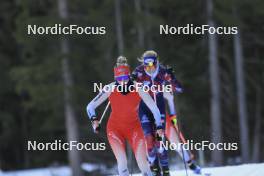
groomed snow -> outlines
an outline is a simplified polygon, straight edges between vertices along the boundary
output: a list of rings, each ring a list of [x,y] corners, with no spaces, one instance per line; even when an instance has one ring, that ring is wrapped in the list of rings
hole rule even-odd
[[[264,176],[264,163],[260,163],[262,164],[246,164],[234,166],[215,167],[207,168],[202,168],[203,176]],[[37,169],[18,171],[0,172],[0,176],[55,176],[53,175],[60,176],[70,176],[70,171],[69,167],[56,167],[52,168],[49,168]],[[185,171],[186,170],[179,170],[177,171],[172,171],[171,174],[173,176],[186,176]],[[98,169],[98,167],[94,165],[89,165],[83,164],[82,166],[84,170],[88,170],[90,171],[94,169]],[[193,174],[189,169],[188,172],[188,176],[198,176]],[[133,174],[133,176],[142,176],[139,174]]]
[[[202,176],[264,176],[264,163],[260,163],[262,164],[246,164],[235,166],[213,167],[211,168],[203,168],[202,171]],[[177,171],[173,171],[171,172],[171,176],[186,176],[185,170],[181,170]],[[188,170],[188,176],[199,176],[194,174],[193,175],[192,171]],[[139,174],[133,174],[133,176],[142,176]]]

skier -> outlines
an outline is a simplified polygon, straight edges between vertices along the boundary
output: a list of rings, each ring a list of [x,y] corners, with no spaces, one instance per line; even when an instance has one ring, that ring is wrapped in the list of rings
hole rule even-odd
[[[87,112],[90,119],[91,119],[93,128],[97,134],[100,126],[98,117],[96,116],[95,109],[106,100],[109,99],[111,107],[112,112],[107,123],[107,136],[112,149],[117,161],[118,168],[118,172],[120,176],[129,176],[129,171],[128,171],[126,154],[125,149],[125,141],[127,140],[131,146],[135,155],[136,160],[139,167],[141,171],[143,176],[151,176],[152,174],[148,163],[146,157],[146,150],[143,132],[138,119],[138,107],[141,100],[144,102],[154,116],[156,126],[158,127],[156,131],[157,135],[161,137],[164,135],[164,131],[161,128],[161,116],[158,108],[153,100],[149,94],[140,89],[134,92],[133,86],[131,90],[131,86],[135,84],[130,78],[130,69],[128,65],[125,57],[121,56],[117,58],[117,63],[114,69],[115,82],[108,85],[108,87],[114,87],[109,91],[104,90],[97,95],[87,106]]]
[[[181,85],[177,80],[173,74],[172,68],[165,67],[159,64],[157,53],[154,51],[146,51],[140,60],[143,64],[136,68],[133,74],[133,78],[137,81],[142,82],[149,85],[154,84],[164,85],[165,84],[171,84],[174,92],[178,93],[182,93],[183,89]],[[177,125],[176,112],[173,99],[173,93],[164,91],[163,93],[165,98],[167,99],[169,105],[170,115],[165,118],[165,107],[161,91],[153,97],[156,101],[162,115],[163,121],[163,128],[165,128],[165,122],[166,118],[170,120],[166,120],[166,136],[170,142],[176,143],[180,143],[179,137],[182,143],[186,142],[182,134],[179,130]],[[194,171],[194,173],[199,174],[201,173],[201,168],[194,163],[193,156],[189,151],[184,150],[182,151],[177,151],[180,155],[188,165],[190,169]],[[152,170],[156,175],[160,175],[160,170],[158,166],[158,158],[160,158],[160,163],[162,167],[164,173],[168,172],[168,166],[165,157],[167,153],[163,153],[160,157],[156,157],[155,162],[152,163]],[[146,110],[145,106],[142,105],[140,109],[142,113],[141,113],[140,117],[143,117]],[[151,145],[147,147],[151,149],[154,147]],[[148,127],[143,128],[143,130],[147,131]],[[148,151],[151,152],[151,150]]]
[[[197,165],[196,164],[194,160],[194,156],[190,151],[186,150],[185,149],[181,144],[187,143],[183,135],[179,129],[178,127],[177,120],[177,115],[174,102],[174,97],[172,92],[164,92],[164,98],[167,100],[169,109],[169,113],[166,118],[170,120],[167,120],[166,123],[166,127],[165,134],[168,140],[172,143],[177,144],[182,146],[176,148],[178,149],[177,151],[181,157],[191,170],[196,174],[201,174],[201,168]]]
[[[148,86],[150,87],[154,86],[162,88],[162,85],[168,84],[172,86],[173,91],[178,92],[182,92],[182,88],[180,83],[176,79],[173,75],[169,74],[168,69],[159,63],[157,52],[151,50],[143,53],[142,57],[139,59],[142,63],[133,71],[132,76],[133,79],[138,82],[143,83],[144,86]],[[148,159],[150,163],[152,172],[156,176],[160,176],[162,171],[163,176],[169,176],[168,157],[166,149],[160,150],[160,141],[155,140],[155,136],[153,131],[155,124],[153,124],[153,117],[145,103],[141,101],[139,109],[139,115],[141,123],[144,133],[147,147],[148,155]],[[166,122],[165,115],[165,104],[163,95],[163,91],[158,91],[150,91],[150,93],[158,107],[160,111],[162,120],[162,129],[165,130],[165,120]]]

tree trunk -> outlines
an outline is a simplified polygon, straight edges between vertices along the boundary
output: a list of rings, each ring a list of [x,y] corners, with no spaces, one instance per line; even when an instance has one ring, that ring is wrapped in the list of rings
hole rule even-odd
[[[246,93],[245,86],[245,82],[243,66],[243,55],[241,39],[240,33],[239,33],[235,35],[234,36],[234,51],[235,57],[236,77],[237,92],[238,112],[239,116],[240,136],[241,150],[242,154],[242,158],[243,162],[248,162],[249,160],[249,139],[248,134],[249,130],[248,129],[247,112]]]
[[[144,1],[145,7],[144,13],[146,17],[146,21],[145,19],[144,23],[146,26],[146,39],[147,49],[153,49],[154,47],[154,43],[152,37],[151,27],[152,25],[151,21],[150,6],[149,8],[150,2],[148,1]]]
[[[145,39],[144,29],[143,27],[141,18],[139,18],[142,14],[141,4],[141,0],[134,0],[136,13],[136,18],[137,16],[136,22],[137,32],[138,36],[137,34],[138,40],[138,46],[142,48],[145,46],[144,38]]]
[[[122,21],[121,8],[121,4],[120,0],[115,0],[115,13],[116,27],[117,43],[118,49],[118,53],[119,55],[123,54],[124,50],[124,41],[123,36]]]
[[[256,112],[255,123],[254,134],[253,149],[252,162],[256,163],[260,162],[260,150],[261,132],[261,109],[261,89],[259,88],[257,88],[256,95],[256,107],[255,114]]]
[[[61,64],[62,68],[62,73],[64,88],[64,112],[66,120],[67,140],[68,142],[73,141],[78,141],[78,125],[74,111],[74,108],[72,102],[71,88],[73,87],[73,81],[72,76],[70,71],[69,60],[68,56],[70,51],[69,46],[69,41],[65,38],[61,40],[61,52],[63,56]],[[68,155],[69,162],[72,170],[72,175],[75,176],[82,176],[83,174],[81,168],[81,162],[80,155],[79,151],[74,148],[72,149],[74,150],[69,150]],[[58,0],[58,8],[60,17],[65,21],[67,21],[68,17],[67,0]]]
[[[221,107],[220,102],[221,104],[220,95],[220,81],[219,66],[218,62],[217,43],[217,35],[208,34],[208,36],[209,42],[208,40],[209,48],[209,65],[210,75],[211,97],[211,141],[214,143],[220,143],[222,140],[221,116]],[[222,151],[218,150],[214,150],[213,152],[212,150],[212,160],[215,165],[221,165],[223,161],[223,158]],[[213,4],[212,0],[207,0],[207,8],[208,24],[211,26],[215,26],[212,16],[213,12]]]

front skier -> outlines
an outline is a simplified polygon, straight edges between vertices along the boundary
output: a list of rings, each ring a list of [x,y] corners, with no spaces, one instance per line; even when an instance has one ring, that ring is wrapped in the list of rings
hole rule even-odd
[[[98,131],[99,125],[99,120],[96,115],[95,109],[106,100],[109,99],[112,111],[109,119],[107,125],[107,136],[112,149],[117,161],[118,168],[118,172],[120,176],[129,176],[125,147],[125,141],[127,140],[131,146],[135,155],[136,160],[139,167],[141,171],[143,176],[151,176],[152,174],[150,170],[149,165],[146,159],[146,151],[144,137],[143,132],[138,119],[138,107],[141,100],[143,101],[150,110],[154,117],[156,126],[159,127],[156,132],[159,136],[163,136],[164,131],[160,128],[161,126],[161,116],[158,108],[153,100],[148,93],[144,92],[140,89],[136,92],[134,88],[130,89],[131,85],[135,85],[130,79],[130,70],[124,57],[120,56],[118,59],[116,67],[114,68],[115,82],[108,85],[108,87],[113,87],[113,89],[106,91],[101,92],[89,103],[87,107],[87,111],[88,115],[92,122],[93,127],[96,133]]]

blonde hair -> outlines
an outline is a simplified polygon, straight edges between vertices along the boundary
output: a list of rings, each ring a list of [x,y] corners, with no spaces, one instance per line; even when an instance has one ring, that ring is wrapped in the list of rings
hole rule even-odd
[[[124,65],[128,65],[127,58],[123,56],[119,56],[117,59],[116,64],[116,66]]]
[[[144,52],[140,58],[137,59],[141,62],[145,61],[144,60],[144,57],[152,57],[150,56],[158,58],[158,54],[153,50],[148,50]]]

